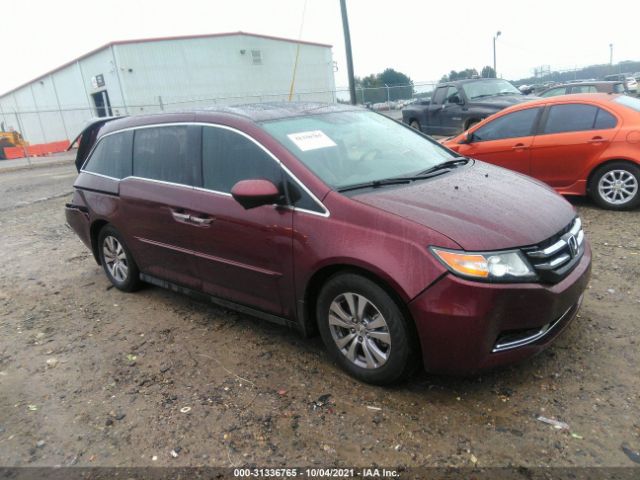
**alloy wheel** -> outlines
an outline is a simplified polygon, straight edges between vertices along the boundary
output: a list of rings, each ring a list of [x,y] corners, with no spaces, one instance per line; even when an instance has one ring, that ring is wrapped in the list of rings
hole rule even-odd
[[[124,282],[128,279],[129,269],[126,253],[120,241],[114,236],[109,235],[104,238],[103,245],[103,257],[107,268],[112,278],[119,282]]]
[[[389,358],[391,347],[391,337],[388,326],[384,317],[379,310],[370,300],[363,296],[355,293],[348,292],[339,295],[330,303],[329,314],[329,327],[331,335],[340,352],[351,362],[360,368],[374,369],[379,368],[385,364]]]
[[[621,205],[626,203],[633,199],[638,194],[638,181],[634,175],[627,170],[619,169],[615,169],[604,174],[598,183],[598,191],[602,199],[611,204],[616,205]]]

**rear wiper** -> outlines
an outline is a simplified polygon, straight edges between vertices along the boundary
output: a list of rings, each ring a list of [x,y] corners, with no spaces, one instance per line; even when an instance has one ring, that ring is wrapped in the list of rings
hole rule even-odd
[[[418,178],[423,176],[428,175],[434,172],[454,167],[468,163],[469,159],[465,157],[456,157],[452,159],[438,164],[417,174],[416,177],[407,177],[410,178]]]

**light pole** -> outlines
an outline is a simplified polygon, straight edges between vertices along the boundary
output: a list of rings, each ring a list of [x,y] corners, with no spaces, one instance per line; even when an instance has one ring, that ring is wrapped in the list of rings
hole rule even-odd
[[[355,84],[353,64],[350,35],[347,12],[346,0],[340,0],[341,11],[345,44],[347,63],[347,68],[350,96],[350,103],[354,105],[357,103],[356,99]]]
[[[609,44],[610,52],[610,67],[612,67],[613,53],[613,44],[611,43]]]
[[[387,90],[387,105],[389,109],[390,110],[391,110],[390,105],[390,89],[389,85],[385,83],[386,84],[384,84]]]
[[[497,31],[496,35],[493,38],[493,66],[495,78],[497,78],[496,56],[496,39],[501,35],[501,31]]]

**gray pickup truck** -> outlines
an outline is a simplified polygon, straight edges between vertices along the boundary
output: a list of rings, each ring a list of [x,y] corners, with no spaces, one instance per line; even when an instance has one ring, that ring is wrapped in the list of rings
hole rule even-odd
[[[467,129],[490,115],[515,104],[536,99],[536,96],[525,96],[508,81],[500,79],[470,79],[439,84],[436,88],[430,101],[418,102],[410,105],[402,110],[402,118],[403,122],[425,133],[432,135],[455,135]]]

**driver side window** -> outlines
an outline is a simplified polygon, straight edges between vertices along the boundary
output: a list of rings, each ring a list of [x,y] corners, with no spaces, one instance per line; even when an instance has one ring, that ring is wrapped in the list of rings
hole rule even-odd
[[[229,193],[234,185],[240,180],[255,179],[265,179],[270,181],[280,188],[282,184],[282,170],[278,165],[263,149],[247,138],[233,131],[217,127],[204,127],[202,139],[202,159],[203,187],[210,190]]]
[[[533,135],[536,121],[541,108],[537,107],[511,113],[500,117],[484,125],[473,133],[473,141],[476,142],[523,137]]]
[[[446,98],[445,103],[448,104],[457,104],[461,103],[461,98],[457,88],[455,87],[449,87],[446,94]]]

